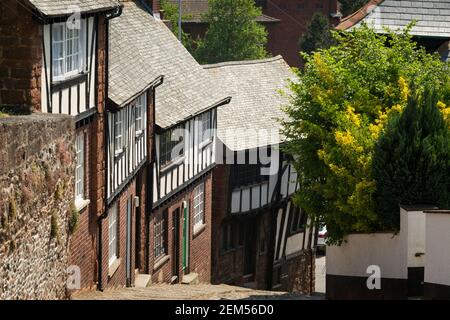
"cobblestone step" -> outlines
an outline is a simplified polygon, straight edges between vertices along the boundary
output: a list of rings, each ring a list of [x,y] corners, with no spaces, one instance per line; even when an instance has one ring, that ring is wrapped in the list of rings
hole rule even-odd
[[[111,290],[105,290],[104,292],[94,291],[86,291],[73,295],[71,299],[78,300],[218,300],[222,299],[233,300],[245,299],[254,300],[320,300],[325,299],[323,295],[308,296],[288,293],[284,292],[277,292],[260,290],[256,290],[240,287],[225,285],[213,285],[203,284],[186,286],[181,284],[174,285],[162,284],[158,284],[143,288],[127,288]]]

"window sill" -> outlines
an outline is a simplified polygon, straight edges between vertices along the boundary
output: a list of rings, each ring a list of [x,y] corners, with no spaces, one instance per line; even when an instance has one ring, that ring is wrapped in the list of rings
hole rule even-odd
[[[115,261],[110,264],[108,271],[108,277],[111,278],[117,271],[121,264],[121,259],[119,258],[118,257]]]
[[[52,90],[60,90],[86,81],[88,76],[88,72],[82,72],[73,75],[69,75],[63,76],[54,77],[54,81],[52,85]]]
[[[153,271],[157,271],[160,268],[170,259],[170,255],[165,255],[165,256],[158,258],[153,267]]]
[[[122,149],[115,151],[114,155],[114,159],[117,161],[120,157],[121,158],[125,151],[123,148]]]
[[[185,158],[184,156],[180,156],[180,157],[160,167],[162,168],[160,169],[161,173],[164,173],[165,171],[169,171],[172,168],[176,166],[181,164],[184,160]]]
[[[84,210],[90,203],[90,200],[84,199],[77,199],[74,204],[77,211],[80,212]]]
[[[194,238],[201,234],[206,228],[206,224],[202,224],[200,225],[194,226],[194,230],[193,235]]]

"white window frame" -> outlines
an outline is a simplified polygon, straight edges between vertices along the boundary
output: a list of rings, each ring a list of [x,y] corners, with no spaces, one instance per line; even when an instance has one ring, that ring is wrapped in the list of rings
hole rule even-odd
[[[114,122],[114,148],[115,156],[122,154],[124,146],[125,128],[125,114],[126,108],[125,108],[113,114]]]
[[[194,233],[204,226],[205,224],[205,201],[204,192],[205,184],[201,183],[194,189],[193,208]]]
[[[51,48],[52,52],[52,73],[54,81],[64,81],[85,71],[84,58],[87,48],[84,40],[85,28],[85,19],[80,19],[80,28],[68,29],[68,22],[55,23],[51,26],[52,30]],[[69,61],[72,61],[72,64],[76,63],[77,67],[72,66],[71,70],[67,70]],[[78,48],[78,52],[70,52],[69,49],[72,50],[75,43],[77,43]],[[61,46],[61,56],[57,57],[57,53],[56,46]],[[55,35],[57,34],[59,28],[61,32],[61,39],[55,39]],[[68,38],[71,31],[78,33],[76,37]],[[62,68],[57,68],[57,63],[59,63],[62,62]],[[76,39],[76,42],[73,40]]]
[[[146,93],[144,93],[136,99],[135,104],[135,130],[136,136],[140,136],[144,131],[146,127],[145,124],[145,113],[147,102],[147,97]]]
[[[84,189],[85,159],[85,136],[84,132],[80,132],[76,137],[75,145],[76,157],[75,181],[75,203],[78,203],[84,201],[84,197],[85,193]]]
[[[154,259],[157,261],[166,255],[166,238],[167,236],[165,226],[166,228],[166,221],[167,217],[165,214],[161,214],[163,215],[154,223]]]
[[[201,123],[201,131],[200,129],[201,135],[200,142],[204,143],[207,142],[211,142],[213,137],[212,130],[212,115],[211,111],[209,111],[204,113],[199,116]]]
[[[118,205],[116,202],[109,210],[108,218],[109,224],[108,228],[109,234],[108,243],[109,267],[118,259],[118,251],[119,235],[118,222],[119,216],[118,209]]]

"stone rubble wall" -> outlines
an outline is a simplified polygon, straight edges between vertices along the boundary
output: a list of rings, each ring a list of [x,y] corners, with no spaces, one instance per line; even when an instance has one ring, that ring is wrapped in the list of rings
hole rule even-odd
[[[66,297],[66,289],[68,258],[68,247],[70,232],[70,221],[77,215],[73,209],[74,193],[74,139],[75,125],[72,117],[33,114],[28,116],[0,118],[0,300],[7,299],[62,299]]]

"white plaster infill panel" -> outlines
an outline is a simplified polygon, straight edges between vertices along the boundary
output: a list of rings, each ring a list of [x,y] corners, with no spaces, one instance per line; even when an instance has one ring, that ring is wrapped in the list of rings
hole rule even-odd
[[[424,281],[427,283],[438,284],[450,286],[450,251],[449,247],[450,241],[450,211],[441,211],[436,210],[432,211],[425,211],[426,219],[426,243],[425,270]]]

